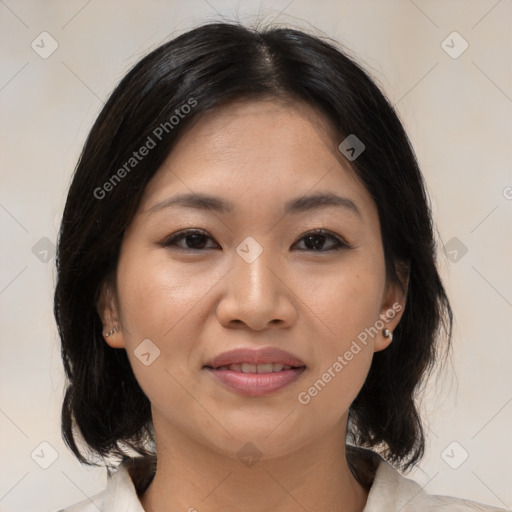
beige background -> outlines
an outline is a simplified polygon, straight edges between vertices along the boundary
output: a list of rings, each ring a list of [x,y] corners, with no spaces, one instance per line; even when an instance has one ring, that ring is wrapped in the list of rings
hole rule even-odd
[[[0,202],[1,244],[0,289],[1,317],[0,398],[0,511],[52,511],[103,490],[106,472],[82,468],[62,443],[59,428],[63,375],[52,309],[52,298],[55,275],[52,253],[69,180],[86,135],[111,90],[135,61],[164,41],[204,21],[235,18],[252,23],[260,12],[260,19],[274,20],[311,30],[316,27],[350,48],[374,75],[395,105],[413,142],[431,195],[439,234],[440,265],[456,315],[453,367],[429,386],[424,409],[430,423],[427,454],[420,467],[410,475],[430,492],[456,495],[503,507],[512,507],[512,355],[511,346],[512,288],[511,255],[512,173],[511,169],[512,71],[511,0],[449,1],[404,0],[326,1],[289,0],[236,2],[227,0],[157,1],[74,1],[0,0],[1,103]],[[44,37],[46,50],[51,49],[49,36],[39,36],[46,30],[59,46],[46,60],[30,47]],[[58,458],[45,470],[39,464],[50,463],[53,449]],[[457,59],[449,56],[462,50],[465,40],[469,46]],[[457,469],[448,466],[460,464],[466,451],[470,457]],[[468,248],[464,256],[455,244]],[[448,243],[450,257],[442,248]]]

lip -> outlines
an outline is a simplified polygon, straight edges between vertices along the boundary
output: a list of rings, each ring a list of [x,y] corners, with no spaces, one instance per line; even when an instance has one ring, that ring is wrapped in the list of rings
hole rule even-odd
[[[223,353],[204,364],[204,369],[229,390],[236,394],[248,397],[264,396],[278,391],[295,382],[306,369],[304,362],[290,353],[274,347],[255,349],[240,348]],[[219,368],[233,364],[245,364],[254,364],[252,365],[275,363],[291,366],[293,368],[270,373],[249,373]]]
[[[279,363],[295,367],[301,367],[305,366],[304,362],[297,357],[283,350],[273,347],[266,347],[257,349],[241,348],[228,351],[221,354],[204,364],[204,366],[214,369],[232,364],[256,364]]]
[[[227,388],[236,394],[248,397],[255,397],[264,396],[278,391],[291,384],[298,379],[301,374],[306,370],[304,366],[299,368],[294,368],[273,373],[260,374],[254,373],[245,373],[229,370],[224,370],[209,368],[204,369]]]

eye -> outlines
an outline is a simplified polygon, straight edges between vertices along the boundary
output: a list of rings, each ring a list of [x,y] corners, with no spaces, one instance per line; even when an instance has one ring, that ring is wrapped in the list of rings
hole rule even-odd
[[[221,247],[214,243],[212,247],[205,246],[208,240],[214,241],[205,231],[194,229],[186,229],[172,235],[159,244],[163,247],[176,247],[179,249],[194,251],[215,248]],[[306,249],[298,249],[312,252],[328,252],[351,248],[351,246],[339,237],[325,230],[319,229],[305,234],[298,241],[305,241]],[[326,249],[324,247],[327,240],[331,242],[331,247]]]
[[[339,237],[325,230],[315,230],[304,235],[298,240],[300,241],[304,240],[307,247],[306,249],[298,249],[301,250],[306,250],[314,252],[330,252],[350,248],[350,245],[348,244]],[[329,248],[323,249],[326,240],[330,240],[333,245]]]
[[[175,246],[180,249],[189,250],[201,250],[205,249],[205,240],[212,239],[207,233],[201,230],[193,229],[187,229],[174,234],[170,237],[163,241],[160,245],[164,247]],[[182,241],[185,241],[185,247],[178,243]],[[214,248],[220,246],[216,245]],[[206,247],[207,249],[213,247]]]

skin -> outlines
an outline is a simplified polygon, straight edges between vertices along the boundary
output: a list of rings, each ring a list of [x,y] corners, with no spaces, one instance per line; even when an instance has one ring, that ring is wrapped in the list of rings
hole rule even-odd
[[[380,334],[369,338],[367,345],[306,405],[299,403],[297,394],[308,389],[351,345],[357,336],[397,303],[405,305],[404,294],[396,283],[387,282],[377,206],[337,148],[338,141],[321,115],[305,104],[270,101],[236,102],[205,115],[187,131],[147,187],[138,211],[124,237],[117,269],[116,286],[105,286],[98,307],[106,332],[117,324],[121,331],[105,339],[110,346],[126,350],[138,382],[151,403],[159,463],[154,480],[140,499],[145,511],[258,511],[295,512],[299,510],[362,511],[368,493],[356,480],[347,466],[344,441],[349,407],[366,379],[374,352],[385,349],[391,341]],[[232,348],[276,346],[298,356],[308,367],[295,383],[264,397],[242,397],[223,387],[202,366],[210,359]],[[231,214],[174,206],[149,213],[153,206],[177,193],[209,193],[235,203]],[[360,216],[346,208],[329,206],[305,212],[282,214],[286,200],[320,191],[330,191],[351,199],[357,206]],[[238,245],[250,235],[264,250],[256,260],[249,264],[235,252]],[[133,352],[147,338],[161,351],[159,357],[146,367]],[[320,236],[308,244],[305,234],[323,228],[347,242],[352,247],[328,252],[337,242]],[[175,246],[163,247],[160,243],[184,228],[202,229],[206,237],[178,239]],[[261,459],[249,468],[236,454],[249,441],[261,452]],[[385,326],[393,332],[402,315],[398,312]]]

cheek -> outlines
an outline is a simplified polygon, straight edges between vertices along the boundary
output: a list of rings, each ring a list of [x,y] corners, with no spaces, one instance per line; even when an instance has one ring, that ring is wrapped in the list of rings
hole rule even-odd
[[[159,400],[168,401],[179,409],[186,407],[187,397],[178,383],[184,381],[184,369],[197,338],[194,331],[198,330],[201,299],[211,285],[208,281],[195,278],[190,273],[177,271],[176,266],[157,253],[127,246],[118,263],[117,284],[120,320],[122,327],[126,351],[137,381],[152,403],[159,405]]]
[[[163,251],[149,251],[145,254],[132,252],[129,256],[120,259],[118,267],[118,290],[122,325],[128,328],[131,338],[152,338],[163,341],[170,337],[188,315],[193,314],[195,319],[200,320],[202,313],[201,302],[207,293],[222,276],[222,272],[208,272],[193,264],[180,265],[167,259]]]
[[[364,257],[360,254],[351,255],[334,267],[325,270],[320,269],[314,273],[310,273],[304,282],[302,293],[311,311],[317,318],[316,325],[326,341],[323,345],[326,352],[330,350],[331,355],[345,351],[352,341],[367,329],[375,324],[379,317],[385,284],[384,265],[377,251],[375,256]]]
[[[297,401],[312,420],[321,416],[325,419],[327,424],[335,424],[348,409],[364,384],[367,375],[371,364],[373,353],[370,347],[359,344],[350,344],[345,350],[325,359],[321,368],[313,368],[303,387],[297,395]]]
[[[330,289],[332,299],[325,302],[324,308],[320,309],[322,322],[318,322],[318,328],[323,334],[317,333],[312,339],[316,340],[312,359],[314,363],[309,370],[309,375],[297,396],[297,400],[309,419],[322,417],[325,425],[334,425],[343,417],[365,382],[373,357],[373,337],[367,333],[378,317],[378,296],[367,283],[358,283],[357,277],[352,286],[336,286],[335,282]],[[345,279],[342,284],[349,284]]]
[[[372,362],[374,340],[380,331],[374,327],[379,318],[382,295],[385,281],[383,264],[377,257],[368,259],[356,258],[342,262],[336,272],[331,270],[325,277],[319,274],[311,275],[305,283],[304,291],[309,288],[308,303],[316,318],[315,323],[316,331],[310,334],[315,341],[312,360],[316,363],[310,368],[310,375],[297,400],[314,417],[318,414],[330,416],[333,423],[349,407],[363,385]]]
[[[203,265],[170,261],[164,251],[146,251],[136,248],[130,248],[127,244],[125,254],[120,257],[117,276],[120,317],[127,354],[138,382],[151,401],[156,400],[162,390],[177,403],[186,398],[177,383],[190,380],[190,373],[198,363],[199,344],[211,311],[208,292],[225,276],[225,270]]]

